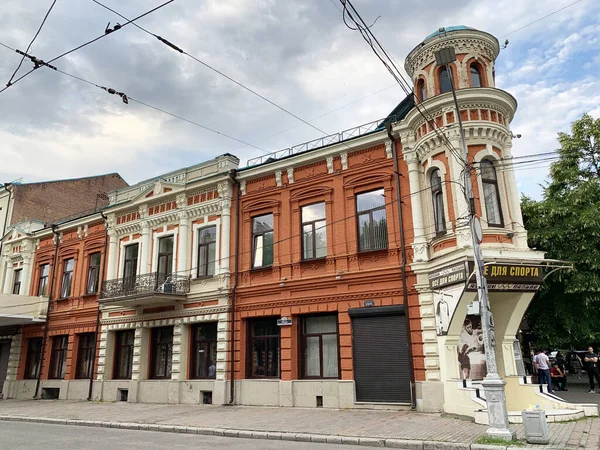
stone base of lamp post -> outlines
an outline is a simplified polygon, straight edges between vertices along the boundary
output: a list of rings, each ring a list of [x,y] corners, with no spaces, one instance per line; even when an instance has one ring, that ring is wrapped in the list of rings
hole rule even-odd
[[[491,438],[497,438],[509,441],[516,439],[516,432],[509,428],[508,412],[506,404],[505,389],[506,382],[499,377],[498,374],[488,374],[484,379],[482,383],[484,389],[488,411],[489,427],[485,434]]]

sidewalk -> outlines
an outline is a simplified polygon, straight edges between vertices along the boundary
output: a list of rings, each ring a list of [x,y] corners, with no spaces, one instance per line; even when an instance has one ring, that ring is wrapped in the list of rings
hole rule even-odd
[[[42,400],[33,401],[2,400],[0,404],[0,420],[26,420],[89,426],[95,426],[245,437],[321,442],[345,443],[411,449],[502,449],[502,446],[487,447],[473,444],[484,435],[487,427],[465,420],[446,417],[436,414],[423,414],[406,411],[343,410],[228,406],[166,405],[161,404],[105,403]],[[600,419],[583,419],[575,422],[549,424],[551,439],[550,445],[519,447],[514,448],[536,448],[549,450],[582,449],[600,449]],[[514,425],[520,439],[524,439],[522,425]]]

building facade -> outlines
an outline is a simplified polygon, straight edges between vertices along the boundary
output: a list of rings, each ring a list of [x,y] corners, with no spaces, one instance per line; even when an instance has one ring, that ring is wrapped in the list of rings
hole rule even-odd
[[[132,402],[194,403],[227,403],[229,390],[226,383],[228,364],[230,317],[229,304],[230,250],[229,241],[231,218],[232,174],[240,162],[236,157],[227,154],[200,164],[109,193],[110,203],[106,210],[109,238],[106,277],[101,296],[101,328],[97,386],[93,398],[109,401],[124,400]]]

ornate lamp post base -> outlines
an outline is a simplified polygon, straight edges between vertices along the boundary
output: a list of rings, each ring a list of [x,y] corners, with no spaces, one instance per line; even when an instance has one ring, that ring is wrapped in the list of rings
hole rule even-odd
[[[487,437],[502,439],[508,441],[516,440],[516,432],[509,428],[508,414],[505,395],[505,388],[506,382],[499,377],[497,373],[491,373],[486,376],[482,383],[485,393],[487,405],[489,421],[490,426],[486,432]]]

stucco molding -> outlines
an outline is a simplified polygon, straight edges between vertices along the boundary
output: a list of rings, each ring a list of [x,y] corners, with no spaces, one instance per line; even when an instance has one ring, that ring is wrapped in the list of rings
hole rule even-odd
[[[194,318],[194,321],[205,321],[204,317],[216,314],[226,313],[230,310],[228,305],[220,305],[218,306],[208,307],[200,309],[178,310],[164,312],[151,314],[145,314],[124,316],[111,318],[102,318],[101,321],[102,326],[109,325],[129,323],[135,324],[131,327],[133,328],[138,322],[147,322],[161,320],[174,320],[188,318]],[[108,312],[111,310],[103,309],[104,312]]]

